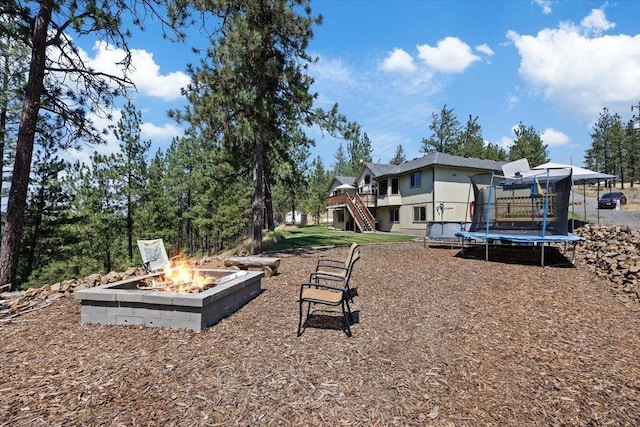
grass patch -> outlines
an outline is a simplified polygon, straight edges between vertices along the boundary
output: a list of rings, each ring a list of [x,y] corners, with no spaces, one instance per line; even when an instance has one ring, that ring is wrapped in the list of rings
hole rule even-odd
[[[379,232],[373,233],[358,233],[330,230],[326,226],[318,225],[301,227],[291,227],[281,230],[277,230],[273,233],[278,233],[278,238],[273,240],[267,250],[270,252],[277,252],[300,248],[308,248],[317,247],[349,245],[354,242],[363,245],[377,243],[404,242],[409,242],[416,238],[415,236]]]

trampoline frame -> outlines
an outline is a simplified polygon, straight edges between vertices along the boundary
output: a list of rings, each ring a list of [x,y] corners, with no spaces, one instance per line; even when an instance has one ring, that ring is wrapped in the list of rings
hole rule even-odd
[[[489,220],[491,217],[491,199],[494,186],[494,178],[498,177],[503,178],[507,178],[499,176],[492,172],[489,187],[489,196],[486,205],[486,217],[485,232],[473,231],[461,231],[454,234],[462,239],[462,249],[464,252],[465,242],[480,241],[485,244],[485,261],[489,261],[489,245],[495,242],[508,242],[512,244],[529,244],[534,246],[541,245],[541,266],[544,267],[544,247],[552,243],[564,243],[566,248],[567,243],[571,243],[573,247],[573,251],[571,263],[575,264],[575,243],[586,240],[571,233],[550,235],[547,234],[547,226],[548,203],[546,199],[544,205],[542,223],[542,227],[539,234],[534,232],[537,230],[524,230],[518,233],[502,233],[490,232]],[[547,187],[549,179],[549,170],[558,168],[546,168],[547,182]]]

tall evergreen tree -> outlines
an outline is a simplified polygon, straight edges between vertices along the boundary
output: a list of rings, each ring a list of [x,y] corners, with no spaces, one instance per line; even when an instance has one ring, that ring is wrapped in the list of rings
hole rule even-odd
[[[348,176],[349,172],[349,162],[345,153],[342,143],[340,143],[336,152],[334,156],[335,161],[332,167],[333,174],[337,176]]]
[[[284,158],[285,154],[296,152],[292,147],[298,144],[308,144],[307,140],[300,141],[287,136],[297,126],[319,124],[325,125],[333,123],[335,108],[329,113],[313,108],[314,93],[309,92],[313,79],[306,73],[306,65],[316,60],[305,52],[313,34],[312,26],[321,22],[321,17],[312,17],[309,0],[257,0],[252,2],[220,0],[203,2],[202,7],[220,14],[222,20],[221,37],[212,41],[207,58],[203,59],[199,68],[189,67],[193,82],[186,90],[187,97],[192,106],[181,112],[173,112],[172,116],[201,130],[203,136],[218,141],[226,147],[238,169],[251,168],[253,194],[251,198],[252,214],[252,253],[260,253],[262,249],[263,205],[263,191],[265,164],[270,159]]]
[[[350,133],[350,137],[347,144],[347,150],[349,156],[346,175],[351,176],[355,176],[364,162],[372,162],[372,150],[373,152],[372,144],[366,132],[362,133],[359,125],[353,123],[349,125],[354,129]]]
[[[20,24],[16,21],[17,17],[8,15],[0,15],[0,64],[0,197],[6,197],[5,182],[10,182],[11,171],[14,157],[16,140],[24,89],[26,82],[25,76],[28,69],[29,50],[26,44],[15,33]]]
[[[492,143],[488,143],[484,148],[484,153],[482,158],[490,160],[502,161],[506,161],[508,158],[508,154],[506,150],[498,145]]]
[[[327,187],[329,183],[330,177],[328,173],[325,170],[321,157],[317,156],[312,162],[308,179],[307,196],[305,206],[308,211],[312,213],[319,223],[321,216],[325,209],[325,202],[327,195]]]
[[[625,142],[626,134],[622,119],[616,112],[613,116],[613,122],[609,132],[611,135],[613,163],[613,169],[612,173],[620,178],[622,190],[624,188],[624,182],[627,177],[626,172],[628,154]]]
[[[129,260],[133,262],[133,251],[134,217],[136,208],[140,205],[140,201],[147,183],[147,161],[146,157],[151,141],[141,141],[141,112],[129,101],[126,105],[121,118],[112,129],[115,136],[120,142],[120,152],[116,154],[115,162],[121,182],[122,190],[121,196],[125,198],[127,243]]]
[[[478,117],[470,115],[464,127],[457,136],[457,140],[452,149],[451,154],[467,157],[484,158],[485,152],[485,145],[480,124],[478,122]]]
[[[405,162],[406,162],[406,157],[404,153],[404,150],[401,144],[398,144],[395,151],[394,156],[390,159],[389,163],[393,165],[399,165]]]
[[[25,231],[23,235],[22,255],[19,269],[18,283],[22,284],[28,281],[34,270],[39,271],[39,278],[45,281],[39,283],[51,283],[68,278],[60,275],[48,276],[39,270],[48,270],[48,266],[66,260],[60,250],[63,245],[61,228],[67,225],[67,213],[69,209],[69,195],[64,193],[61,183],[61,175],[68,167],[68,163],[57,156],[57,145],[55,129],[42,119],[37,138],[37,148],[34,154],[34,165],[32,169],[32,178],[25,217]]]
[[[591,135],[591,145],[585,152],[585,163],[588,168],[613,175],[623,172],[626,162],[625,155],[625,150],[629,148],[625,141],[626,136],[623,127],[622,120],[618,114],[611,114],[608,108],[604,107],[601,112],[597,122],[593,125]]]
[[[114,97],[123,94],[133,86],[127,73],[120,75],[110,75],[88,67],[75,43],[82,35],[109,41],[126,52],[122,64],[127,71],[130,64],[128,37],[130,33],[124,28],[124,21],[142,27],[145,16],[152,15],[171,28],[175,28],[183,19],[183,5],[170,5],[167,18],[159,13],[159,5],[168,3],[161,1],[132,2],[125,0],[65,0],[54,2],[47,0],[6,0],[0,4],[0,14],[20,24],[8,29],[0,25],[0,38],[4,39],[8,35],[3,31],[9,31],[10,35],[31,48],[31,55],[22,111],[16,142],[16,155],[8,201],[4,232],[0,249],[0,284],[14,283],[23,229],[36,126],[41,106],[46,105],[47,110],[59,118],[59,123],[69,131],[62,141],[69,144],[81,139],[85,142],[101,142],[101,137],[88,118],[87,108],[98,114],[105,114]]]
[[[83,234],[86,241],[78,251],[84,251],[86,257],[91,261],[86,261],[87,265],[94,267],[94,271],[100,271],[107,273],[113,270],[122,268],[125,264],[123,237],[120,230],[124,228],[125,223],[124,218],[121,214],[124,210],[124,203],[120,195],[122,187],[114,160],[114,156],[108,156],[94,153],[91,158],[91,165],[76,165],[78,183],[72,208],[82,219],[77,225],[76,233]]]
[[[460,124],[454,112],[454,109],[448,109],[446,103],[439,113],[432,113],[432,121],[429,127],[433,134],[430,137],[422,140],[422,146],[420,151],[424,153],[437,152],[452,154],[457,150],[456,146],[458,142],[458,137],[460,133]]]
[[[628,122],[625,129],[625,136],[624,141],[626,156],[626,168],[628,171],[630,186],[633,187],[635,182],[640,176],[640,131],[637,127],[639,124],[638,120],[640,119],[635,114]]]
[[[521,121],[514,131],[516,136],[514,142],[509,151],[509,160],[512,161],[518,160],[525,157],[532,166],[536,166],[545,163],[549,161],[549,155],[547,145],[543,143],[540,135],[533,126],[526,127]]]

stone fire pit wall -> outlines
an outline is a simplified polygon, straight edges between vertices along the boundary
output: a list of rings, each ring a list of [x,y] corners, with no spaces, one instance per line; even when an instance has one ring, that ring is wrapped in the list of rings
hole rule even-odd
[[[205,275],[217,277],[225,276],[220,283],[202,292],[194,293],[169,292],[137,289],[136,285],[144,279],[160,275],[154,274],[133,278],[98,287],[79,290],[74,293],[76,299],[81,300],[81,324],[131,325],[142,325],[154,327],[167,327],[175,329],[187,329],[195,331],[201,331],[233,313],[260,294],[263,272],[248,271],[200,270]]]

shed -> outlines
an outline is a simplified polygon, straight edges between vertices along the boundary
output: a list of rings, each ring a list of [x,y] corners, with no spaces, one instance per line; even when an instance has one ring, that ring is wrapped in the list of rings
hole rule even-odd
[[[307,225],[307,214],[304,212],[299,210],[295,210],[295,216],[292,211],[287,212],[285,216],[285,224],[290,225],[296,225],[303,226]]]

